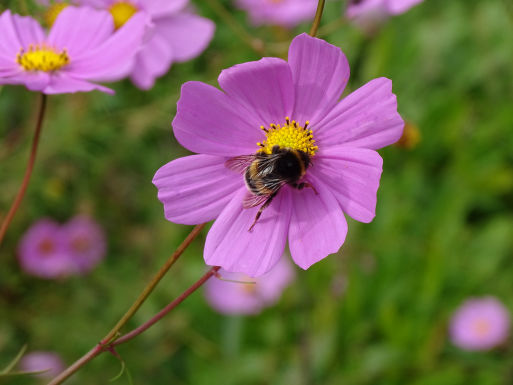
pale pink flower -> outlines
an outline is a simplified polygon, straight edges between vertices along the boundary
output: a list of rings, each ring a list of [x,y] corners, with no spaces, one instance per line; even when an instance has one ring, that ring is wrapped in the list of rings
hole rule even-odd
[[[285,288],[289,286],[294,277],[294,271],[288,259],[284,257],[274,267],[271,271],[257,278],[252,278],[244,274],[238,273],[231,273],[221,269],[219,273],[222,278],[237,281],[245,283],[224,281],[220,279],[212,278],[206,283],[205,292],[205,296],[209,304],[217,311],[224,314],[256,314],[261,312],[263,308],[271,306],[279,300]]]
[[[253,25],[279,25],[290,28],[295,26],[302,22],[313,20],[315,14],[318,0],[236,0],[237,6],[247,12]]]
[[[424,0],[350,0],[345,12],[347,18],[354,20],[357,24],[361,25],[364,29],[370,30],[391,16],[402,14],[414,6],[422,2]]]
[[[65,365],[60,356],[53,352],[39,351],[34,351],[23,356],[19,364],[20,370],[24,372],[43,372],[36,375],[35,376],[42,378],[49,379],[53,378],[65,369]]]
[[[471,298],[458,308],[452,317],[450,324],[450,336],[453,343],[462,349],[467,350],[488,350],[505,342],[509,335],[510,323],[510,316],[509,312],[499,300],[493,297]]]
[[[114,33],[114,27],[110,13],[85,7],[76,8],[69,6],[60,13],[48,34],[46,34],[38,22],[30,17],[15,16],[8,10],[0,14],[0,84],[16,84],[25,85],[28,89],[49,94],[84,92],[95,90],[112,93],[110,89],[95,83],[105,81],[109,82],[118,80],[126,76],[132,65],[134,57],[140,47],[146,23],[143,16],[134,17],[124,29]]]

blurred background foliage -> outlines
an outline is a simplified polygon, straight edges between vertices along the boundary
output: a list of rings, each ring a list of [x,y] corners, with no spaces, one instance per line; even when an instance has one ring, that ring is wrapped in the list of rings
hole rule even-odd
[[[323,22],[325,39],[343,49],[352,68],[350,91],[379,76],[391,77],[402,117],[420,127],[421,141],[413,150],[391,147],[380,151],[385,160],[376,218],[370,225],[349,220],[349,236],[342,249],[305,272],[298,271],[296,282],[288,288],[279,304],[254,317],[225,317],[210,310],[201,294],[195,294],[168,317],[145,334],[119,348],[136,384],[337,384],[482,385],[511,384],[513,373],[513,345],[486,353],[466,353],[455,348],[447,341],[447,321],[456,306],[469,296],[494,294],[513,310],[513,7],[510,0],[430,0],[391,20],[372,38],[347,23],[334,27],[342,13],[342,1],[328,1]],[[191,229],[167,222],[151,181],[154,173],[162,164],[188,153],[175,141],[170,127],[182,83],[192,79],[214,84],[221,69],[260,57],[240,41],[204,1],[194,1],[199,13],[216,21],[217,29],[213,42],[199,59],[177,65],[148,92],[139,91],[127,81],[114,85],[116,96],[98,93],[52,96],[33,178],[28,193],[0,251],[0,367],[7,363],[26,342],[31,350],[56,350],[69,364],[93,346],[110,329],[162,263]],[[40,280],[21,273],[16,257],[17,242],[29,226],[43,216],[64,222],[77,213],[88,213],[100,222],[109,236],[108,258],[90,275],[61,281]],[[0,91],[0,210],[5,213],[15,195],[25,169],[39,97],[21,87],[8,86]],[[148,319],[198,278],[205,269],[202,254],[205,233],[188,250],[128,326],[134,327]],[[120,371],[116,358],[105,354],[89,364],[68,383],[73,384],[105,384]],[[249,28],[252,34],[277,47],[309,28],[306,24],[290,32],[277,27]],[[1,7],[24,13],[22,0],[2,0]],[[236,19],[245,24],[246,16],[224,0]],[[35,378],[10,379],[9,384],[36,384]],[[37,8],[27,0],[30,11]],[[129,383],[124,376],[117,383]]]

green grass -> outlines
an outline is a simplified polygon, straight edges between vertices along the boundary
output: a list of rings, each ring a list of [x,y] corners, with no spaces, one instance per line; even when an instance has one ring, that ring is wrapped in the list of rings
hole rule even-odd
[[[512,345],[488,353],[467,353],[454,348],[447,339],[447,323],[453,309],[469,296],[496,295],[513,310],[513,107],[513,13],[507,0],[431,0],[388,22],[376,36],[368,39],[348,24],[324,38],[344,49],[352,67],[351,90],[378,76],[392,78],[402,116],[420,127],[423,139],[413,151],[393,147],[382,150],[384,170],[378,197],[377,217],[370,225],[349,221],[349,236],[342,249],[305,272],[298,271],[296,283],[286,290],[280,303],[256,317],[223,317],[209,308],[201,294],[196,294],[144,335],[119,348],[136,384],[227,384],[419,385],[510,384],[513,371]],[[58,351],[69,364],[88,350],[110,329],[163,261],[185,237],[190,228],[166,222],[151,179],[160,165],[188,153],[173,138],[170,126],[182,82],[194,79],[215,84],[220,70],[240,62],[258,59],[202,1],[194,2],[200,13],[217,21],[216,36],[204,55],[193,61],[177,65],[149,92],[138,91],[128,81],[115,85],[116,97],[95,93],[51,97],[35,172],[27,195],[0,251],[0,367],[8,363],[24,343],[32,350]],[[16,261],[16,246],[21,236],[32,223],[44,215],[63,222],[79,212],[92,214],[105,227],[109,238],[108,258],[89,276],[61,281],[45,281],[23,275]],[[19,186],[27,159],[38,97],[21,87],[5,86],[0,93],[0,211],[5,212]],[[205,269],[202,256],[204,236],[191,247],[128,326],[133,327],[145,321],[197,279]],[[119,372],[119,364],[113,356],[103,355],[84,368],[75,378],[74,384],[105,384]],[[269,27],[250,31],[268,42],[285,41],[309,28],[305,25],[289,33]],[[341,13],[341,1],[328,2],[324,24],[336,19]],[[36,384],[36,380],[20,378],[7,383]],[[4,2],[20,12],[21,1]],[[245,15],[233,9],[236,18],[244,23]],[[129,383],[124,376],[117,383]],[[342,294],[335,287],[346,287]]]

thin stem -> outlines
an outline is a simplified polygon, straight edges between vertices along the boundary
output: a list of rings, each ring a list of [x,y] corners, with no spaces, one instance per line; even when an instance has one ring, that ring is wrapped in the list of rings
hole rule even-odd
[[[259,39],[254,37],[242,26],[218,0],[206,0],[212,9],[221,19],[226,25],[231,28],[235,35],[239,37],[242,40],[252,49],[259,55],[264,55],[265,51],[264,43]]]
[[[221,267],[217,266],[212,268],[206,273],[195,283],[157,314],[148,321],[139,327],[117,339],[117,340],[108,344],[104,344],[101,342],[95,347],[65,370],[52,380],[48,385],[58,385],[63,383],[67,379],[80,369],[80,368],[100,354],[106,351],[112,351],[114,347],[130,340],[142,333],[165,316],[167,314],[181,303],[189,296],[200,287],[209,279],[216,274]]]
[[[133,304],[108,334],[102,339],[101,344],[105,345],[112,341],[118,334],[121,329],[132,317],[146,300],[160,281],[168,271],[192,242],[199,234],[205,226],[207,224],[200,224],[195,226],[186,238],[147,285]]]
[[[22,201],[28,186],[34,165],[38,148],[42,126],[46,110],[47,100],[47,96],[41,93],[40,106],[36,126],[31,149],[29,160],[21,186],[12,205],[2,223],[0,230],[0,246],[14,216]]]
[[[184,301],[188,297],[200,287],[209,279],[216,274],[220,267],[220,266],[213,267],[206,273],[194,284],[178,297],[169,304],[153,317],[149,320],[137,328],[119,338],[110,345],[116,346],[124,343],[134,338],[145,331],[153,325],[160,320],[172,310]]]
[[[319,0],[318,3],[316,12],[314,20],[311,29],[309,33],[311,36],[315,37],[321,21],[325,3],[325,0]]]

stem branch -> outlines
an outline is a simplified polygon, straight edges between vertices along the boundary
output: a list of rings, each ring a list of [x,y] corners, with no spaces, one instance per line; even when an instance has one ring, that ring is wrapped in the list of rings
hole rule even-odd
[[[121,329],[133,316],[145,301],[160,281],[168,271],[207,224],[201,224],[195,226],[186,238],[164,264],[159,271],[147,285],[136,300],[129,309],[118,322],[96,346],[61,373],[51,381],[48,385],[57,385],[62,383],[88,362],[103,352],[113,347],[112,343],[118,336]],[[189,289],[180,297],[181,299],[175,306],[182,302],[182,301],[208,279],[203,276],[198,282],[202,282],[193,290]],[[193,287],[198,284],[197,282]]]
[[[29,159],[22,183],[13,203],[10,208],[0,227],[0,245],[14,216],[22,201],[28,186],[35,162],[41,131],[46,109],[47,101],[47,96],[41,93],[40,106],[36,125]]]

